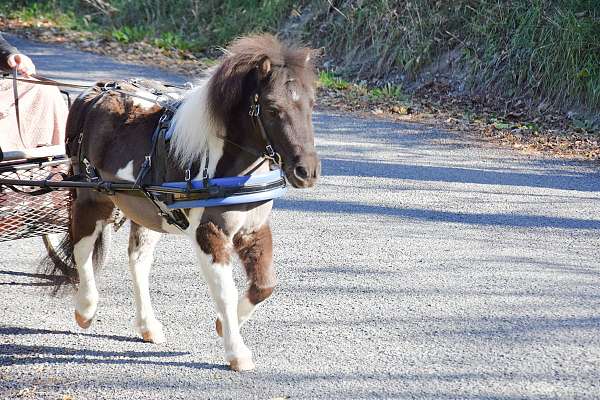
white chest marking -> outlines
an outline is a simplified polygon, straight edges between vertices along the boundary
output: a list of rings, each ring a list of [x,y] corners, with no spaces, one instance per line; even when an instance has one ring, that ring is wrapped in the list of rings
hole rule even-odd
[[[119,178],[123,180],[134,182],[135,182],[136,179],[133,174],[133,161],[132,159],[125,167],[118,170],[115,175]]]

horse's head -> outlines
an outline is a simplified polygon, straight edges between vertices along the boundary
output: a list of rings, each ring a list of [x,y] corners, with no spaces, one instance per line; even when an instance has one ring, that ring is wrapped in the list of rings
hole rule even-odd
[[[246,130],[252,132],[253,139],[245,138],[244,142],[257,144],[263,148],[266,144],[260,129],[261,122],[268,140],[282,159],[284,171],[289,182],[296,188],[306,188],[314,185],[320,174],[320,162],[315,150],[313,126],[311,118],[315,99],[315,80],[314,67],[311,60],[312,50],[305,48],[290,48],[285,46],[272,35],[261,35],[239,39],[229,47],[227,55],[214,75],[220,77],[212,82],[212,98],[218,101],[213,108],[225,118],[237,118],[233,115],[244,114]],[[260,106],[259,117],[249,115],[256,102]]]

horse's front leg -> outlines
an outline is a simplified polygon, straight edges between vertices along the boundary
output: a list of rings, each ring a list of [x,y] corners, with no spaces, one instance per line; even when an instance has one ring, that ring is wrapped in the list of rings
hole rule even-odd
[[[223,335],[225,351],[225,358],[232,370],[239,371],[255,369],[251,352],[244,343],[239,331],[238,317],[237,312],[238,292],[232,274],[232,266],[230,261],[232,245],[230,240],[219,227],[209,222],[200,225],[196,232],[196,244],[195,248],[212,297],[215,303],[217,313],[223,324]]]
[[[162,325],[155,317],[151,303],[149,288],[149,276],[152,263],[154,250],[161,234],[141,226],[131,221],[131,226],[128,251],[129,255],[129,267],[133,281],[136,307],[136,327],[144,341],[158,344],[165,341]]]
[[[237,234],[234,238],[234,247],[244,266],[248,280],[248,288],[245,294],[239,299],[238,306],[238,320],[240,327],[251,317],[259,303],[267,299],[272,293],[276,283],[275,273],[273,267],[272,236],[269,225],[264,225],[254,232]],[[221,319],[216,319],[216,329],[219,336],[223,335]]]

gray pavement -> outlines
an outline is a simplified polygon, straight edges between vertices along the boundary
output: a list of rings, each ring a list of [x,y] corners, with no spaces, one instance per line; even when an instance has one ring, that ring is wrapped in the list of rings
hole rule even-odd
[[[0,243],[0,398],[26,397],[56,399],[68,393],[77,399],[257,398],[576,399],[600,399],[600,176],[597,165],[582,164],[523,154],[416,124],[400,124],[317,112],[314,116],[318,148],[323,160],[323,177],[318,187],[308,191],[292,190],[274,205],[273,226],[279,288],[242,331],[255,356],[257,370],[239,375],[225,369],[220,342],[213,329],[214,311],[189,246],[179,237],[165,236],[159,244],[152,281],[153,304],[165,328],[168,344],[157,346],[136,339],[132,326],[134,311],[126,258],[126,228],[115,235],[112,252],[101,275],[98,320],[85,333],[75,326],[71,298],[51,298],[44,293],[48,280],[36,274],[36,263],[44,251],[39,239]],[[74,80],[133,75],[169,80],[179,79],[156,70],[114,63],[105,58],[17,40],[13,41],[36,60],[42,74]]]

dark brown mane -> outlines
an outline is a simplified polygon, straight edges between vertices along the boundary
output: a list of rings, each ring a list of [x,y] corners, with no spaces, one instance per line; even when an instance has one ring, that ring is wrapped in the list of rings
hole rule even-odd
[[[282,73],[282,69],[287,69],[303,87],[313,87],[315,80],[314,66],[311,57],[311,49],[303,47],[293,47],[285,44],[271,34],[261,34],[238,39],[229,46],[221,63],[212,76],[209,91],[209,98],[210,106],[215,115],[221,118],[226,118],[241,102],[246,100],[244,91],[248,89],[244,86],[246,79],[251,71],[257,68],[267,58],[273,67],[273,78]]]

